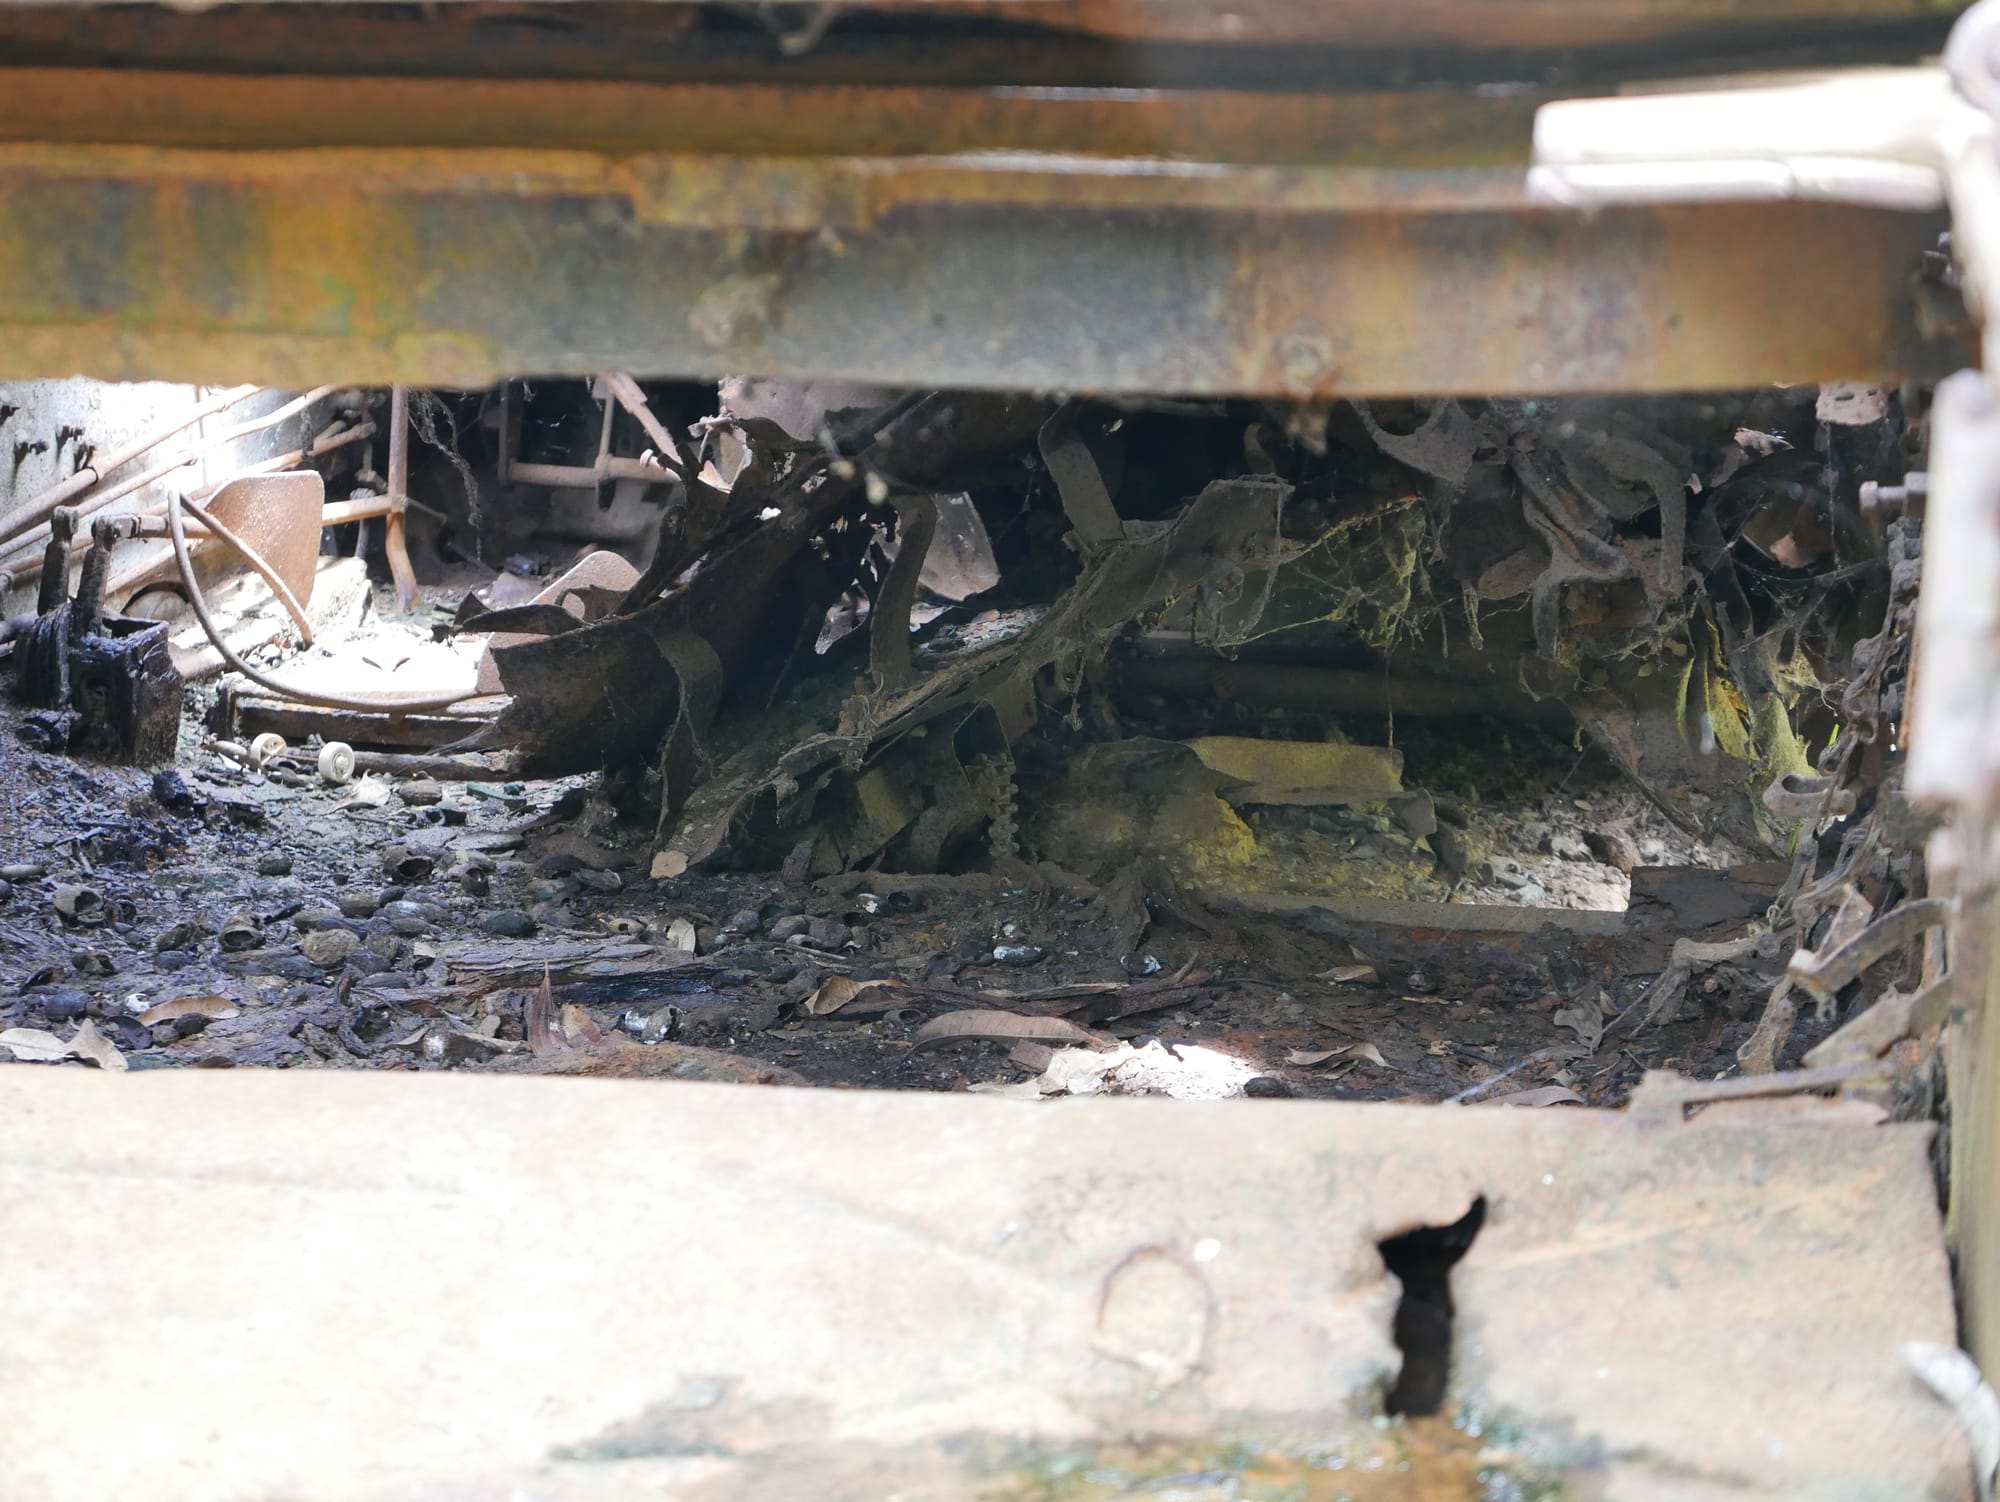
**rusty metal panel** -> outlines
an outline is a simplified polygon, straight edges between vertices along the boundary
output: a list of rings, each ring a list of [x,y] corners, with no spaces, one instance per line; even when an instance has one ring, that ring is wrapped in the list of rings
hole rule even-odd
[[[1521,205],[1518,171],[1117,164],[1031,154],[928,158],[683,157],[495,148],[241,152],[130,145],[0,146],[0,374],[260,381],[295,387],[326,379],[477,386],[506,373],[799,374],[917,385],[1310,396],[1697,389],[1842,378],[1892,379],[1935,373],[1946,359],[1918,330],[1912,280],[1942,225],[1930,216],[1810,203],[1632,206],[1587,214]]]
[[[156,71],[0,68],[0,141],[102,143],[225,149],[465,147],[776,158],[950,157],[962,152],[1058,154],[1114,161],[1127,158],[1268,165],[1408,167],[1527,164],[1541,89],[1517,88],[1484,96],[1457,90],[1261,93],[1219,89],[1162,90],[745,83],[668,84],[552,79],[238,76]],[[392,162],[375,170],[383,182],[394,182]]]
[[[1887,1499],[1966,1499],[1970,1467],[1950,1416],[1903,1369],[1901,1343],[1953,1341],[1953,1305],[1922,1125],[1878,1125],[1827,1102],[1805,1115],[1747,1106],[1687,1123],[1592,1112],[1288,1103],[1091,1102],[1045,1108],[971,1098],[648,1083],[256,1072],[96,1077],[14,1066],[0,1071],[9,1150],[0,1159],[0,1241],[59,1273],[9,1311],[0,1451],[10,1502],[282,1495],[299,1501],[620,1497],[996,1498],[1133,1496],[1171,1472],[1192,1495]],[[1454,1274],[1458,1371],[1448,1398],[1465,1464],[1456,1487],[1367,1490],[1363,1472],[1421,1460],[1422,1428],[1377,1429],[1371,1417],[1397,1361],[1379,1237],[1456,1219],[1483,1193],[1487,1224]],[[97,1443],[76,1443],[76,1420],[109,1394],[135,1394]],[[1227,1471],[1292,1466],[1296,1488],[1226,1489]],[[1474,1486],[1481,1465],[1562,1490]]]

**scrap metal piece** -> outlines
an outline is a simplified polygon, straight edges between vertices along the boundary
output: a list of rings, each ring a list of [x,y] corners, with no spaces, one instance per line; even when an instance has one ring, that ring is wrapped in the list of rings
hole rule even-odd
[[[1956,986],[1954,976],[1947,974],[1909,994],[1893,989],[1884,992],[1874,1003],[1804,1055],[1807,1067],[1827,1067],[1880,1057],[1905,1037],[1919,1036],[1946,1020],[1952,1009]]]
[[[1044,463],[1056,485],[1065,513],[1084,547],[1099,547],[1119,540],[1125,529],[1094,456],[1076,428],[1084,404],[1072,399],[1060,405],[1043,426],[1038,437],[1038,447]]]
[[[1856,805],[1856,795],[1854,789],[1839,787],[1837,778],[1788,771],[1772,781],[1761,796],[1762,805],[1773,814],[1788,820],[1844,818],[1853,813]]]
[[[112,523],[101,531],[98,545],[87,555],[75,600],[61,600],[35,620],[15,647],[15,695],[24,705],[53,712],[43,724],[62,744],[50,748],[80,751],[122,764],[152,766],[172,761],[177,742],[183,695],[183,679],[173,664],[166,623],[104,614],[103,591],[119,527]],[[57,514],[51,550],[62,549],[66,560],[70,522],[65,508]],[[43,574],[43,595],[66,581],[66,563]]]
[[[1206,767],[1229,780],[1220,792],[1232,804],[1326,805],[1371,802],[1401,795],[1403,755],[1398,749],[1329,742],[1287,741],[1225,736],[1206,736],[1185,743]]]
[[[1859,935],[1822,954],[1803,951],[1795,953],[1787,968],[1787,976],[1824,1006],[1830,1006],[1837,992],[1872,966],[1921,936],[1928,929],[1952,924],[1956,915],[1956,903],[1950,898],[1934,897],[1905,901],[1892,908]]]
[[[653,868],[656,875],[677,874],[718,851],[741,810],[762,790],[794,788],[829,765],[861,766],[873,748],[968,705],[1005,703],[1022,681],[1053,665],[1099,654],[1110,637],[1134,618],[1197,590],[1213,569],[1240,558],[1248,568],[1277,538],[1279,518],[1293,491],[1289,484],[1269,478],[1213,481],[1171,524],[1106,548],[1091,559],[1079,581],[1028,629],[949,668],[934,669],[901,690],[852,699],[835,731],[808,738],[773,756],[781,731],[766,739],[748,734],[740,748],[713,767],[672,828],[663,818]],[[572,643],[588,633],[577,632],[556,641]]]

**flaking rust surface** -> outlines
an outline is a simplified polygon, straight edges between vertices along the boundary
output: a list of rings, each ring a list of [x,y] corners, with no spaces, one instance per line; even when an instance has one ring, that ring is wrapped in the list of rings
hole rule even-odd
[[[1396,1357],[1387,1337],[1395,1293],[1374,1245],[1384,1234],[1455,1218],[1483,1192],[1490,1222],[1456,1273],[1460,1365],[1449,1402],[1485,1469],[1560,1480],[1559,1496],[1618,1498],[1965,1498],[1966,1461],[1949,1419],[1902,1370],[1902,1342],[1953,1340],[1954,1318],[1922,1128],[1793,1115],[1686,1124],[1617,1115],[1303,1103],[1088,1102],[1030,1110],[973,1098],[614,1082],[336,1074],[125,1075],[8,1069],[0,1077],[10,1150],[0,1162],[0,1240],[63,1272],[13,1308],[0,1380],[0,1468],[14,1501],[283,1496],[304,1502],[657,1496],[1086,1497],[1089,1474],[1208,1476],[1193,1495],[1280,1496],[1294,1471],[1410,1460],[1416,1436],[1370,1419]],[[87,1445],[76,1424],[109,1394],[139,1394]]]

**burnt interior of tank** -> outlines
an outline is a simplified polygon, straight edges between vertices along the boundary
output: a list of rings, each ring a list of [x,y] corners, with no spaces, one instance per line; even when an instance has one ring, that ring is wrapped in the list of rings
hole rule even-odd
[[[1924,394],[1853,385],[1662,397],[1289,403],[922,391],[756,380],[520,379],[483,391],[248,392],[101,477],[90,466],[218,394],[73,382],[2,387],[9,669],[7,794],[23,815],[0,905],[1,1024],[43,1029],[90,1019],[139,1067],[252,1064],[659,1073],[1049,1094],[1283,1095],[1617,1105],[1650,1067],[1709,1078],[1797,1063],[1873,996],[1861,983],[1798,1008],[1775,933],[1824,938],[1850,888],[1875,908],[1912,889],[1913,831],[1883,832],[1873,793],[1839,795],[1855,760],[1891,757],[1914,522],[1884,500],[1923,459]],[[74,651],[110,621],[152,643],[154,665],[97,687]],[[115,681],[182,683],[178,715]]]

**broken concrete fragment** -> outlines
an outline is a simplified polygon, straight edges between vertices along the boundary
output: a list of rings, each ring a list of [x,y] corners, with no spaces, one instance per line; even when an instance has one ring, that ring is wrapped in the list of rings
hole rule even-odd
[[[1402,793],[1402,754],[1399,750],[1331,742],[1310,742],[1216,736],[1199,738],[1186,743],[1206,767],[1228,779],[1221,792],[1232,804],[1286,804],[1315,805],[1372,802]]]

